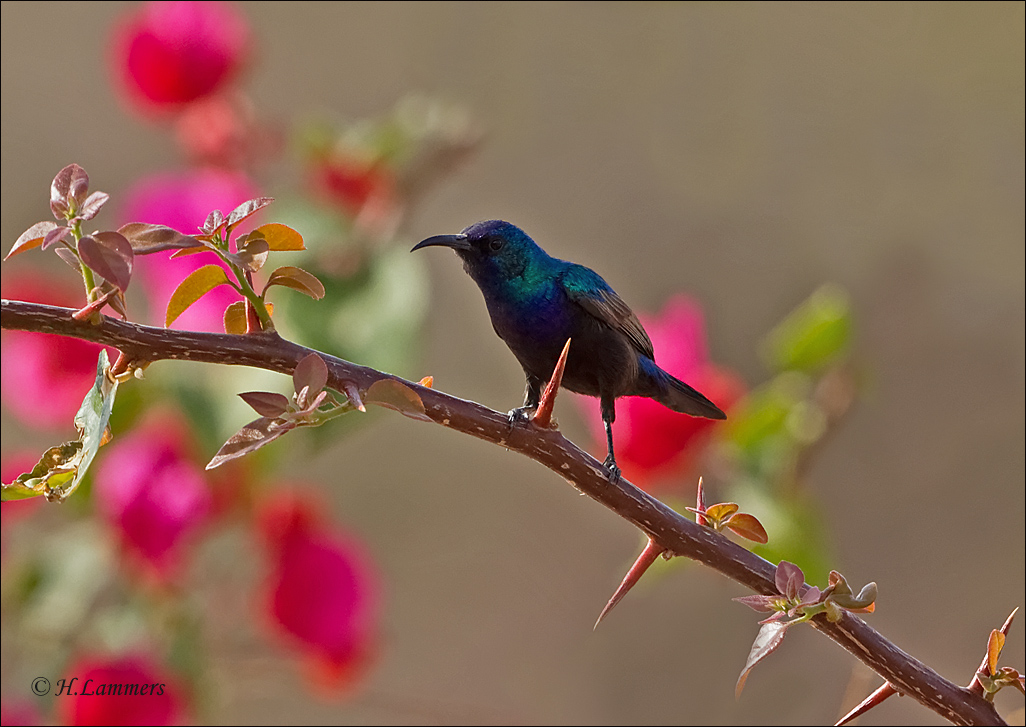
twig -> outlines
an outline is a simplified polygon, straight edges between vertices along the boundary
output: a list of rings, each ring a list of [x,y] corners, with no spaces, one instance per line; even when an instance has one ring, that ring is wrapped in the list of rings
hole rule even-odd
[[[699,561],[757,593],[775,594],[774,565],[720,535],[689,520],[622,478],[613,484],[602,464],[555,431],[527,425],[510,428],[507,414],[365,367],[321,353],[329,371],[328,386],[342,392],[349,382],[365,392],[375,381],[393,379],[413,389],[422,399],[426,417],[436,423],[519,452],[554,471],[579,490],[644,531],[659,546],[672,553]],[[280,338],[275,332],[246,335],[234,335],[167,330],[103,318],[99,325],[77,322],[71,317],[73,310],[4,299],[0,305],[1,328],[70,336],[116,347],[132,360],[156,361],[168,359],[251,366],[288,374],[311,350]],[[812,624],[902,692],[956,724],[1004,724],[993,705],[974,693],[947,680],[884,638],[859,618],[847,613],[835,624],[818,615]]]

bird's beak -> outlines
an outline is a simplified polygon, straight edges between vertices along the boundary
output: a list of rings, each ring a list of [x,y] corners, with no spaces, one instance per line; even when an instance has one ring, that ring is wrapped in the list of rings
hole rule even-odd
[[[439,235],[433,236],[421,241],[410,250],[412,252],[425,247],[434,246],[444,246],[449,247],[457,251],[469,251],[473,249],[472,245],[469,243],[467,235],[463,234],[451,234],[449,235]]]

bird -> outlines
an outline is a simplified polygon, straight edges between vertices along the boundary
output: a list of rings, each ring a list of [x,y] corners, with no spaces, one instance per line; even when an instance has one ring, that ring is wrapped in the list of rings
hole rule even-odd
[[[611,480],[617,482],[622,474],[615,460],[612,429],[616,399],[625,396],[649,397],[675,412],[722,421],[727,415],[703,394],[656,365],[653,344],[636,315],[604,279],[588,267],[552,257],[519,227],[502,220],[486,220],[470,225],[457,234],[436,235],[420,241],[410,252],[437,245],[451,248],[462,261],[464,268],[482,292],[494,331],[505,342],[527,375],[524,405],[509,411],[510,424],[526,421],[539,404],[542,388],[549,378],[568,338],[572,341],[561,384],[570,391],[599,398],[607,443],[607,456],[603,463]]]

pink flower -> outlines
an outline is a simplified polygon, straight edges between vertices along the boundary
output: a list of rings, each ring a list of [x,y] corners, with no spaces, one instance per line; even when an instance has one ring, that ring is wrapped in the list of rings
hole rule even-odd
[[[144,656],[129,656],[117,658],[88,656],[78,659],[66,672],[68,681],[77,678],[71,687],[73,695],[65,695],[57,701],[61,722],[70,725],[169,725],[181,723],[186,720],[181,688],[172,677]]]
[[[4,330],[2,338],[2,380],[0,384],[0,395],[8,408],[22,423],[37,429],[61,429],[73,432],[73,420],[85,396],[95,382],[97,361],[101,346],[78,339],[47,334]],[[3,280],[3,296],[9,299],[74,307],[84,305],[84,297],[75,297],[82,291],[81,284],[73,281],[63,286],[37,273],[24,271]]]
[[[617,399],[614,441],[617,461],[626,476],[640,486],[649,488],[657,480],[687,467],[704,445],[717,422],[677,413],[650,399],[637,397]],[[700,391],[726,412],[744,393],[744,385],[737,375],[709,363],[701,309],[695,301],[682,294],[669,299],[658,318],[642,314],[639,318],[652,340],[658,364],[665,370]],[[586,410],[586,419],[603,454],[605,450],[605,435],[597,399],[578,397],[581,407]]]
[[[122,223],[141,222],[166,225],[186,234],[194,234],[212,210],[219,209],[226,215],[238,205],[259,195],[253,184],[244,174],[211,169],[156,174],[139,180],[128,193],[120,215]],[[150,303],[150,321],[155,325],[163,325],[167,302],[181,281],[194,270],[205,265],[220,263],[213,253],[205,252],[172,259],[168,253],[139,256],[135,259],[136,274],[142,278]],[[241,299],[232,288],[222,285],[205,295],[176,320],[173,328],[214,332],[223,332],[223,312],[229,304]]]
[[[123,18],[115,28],[111,56],[112,69],[130,101],[146,112],[174,109],[208,95],[222,87],[241,68],[250,40],[250,30],[244,18],[230,5],[219,2],[149,2]]]
[[[273,568],[269,581],[269,612],[274,624],[310,655],[332,687],[350,686],[366,670],[375,640],[378,614],[378,587],[369,558],[355,540],[318,522],[314,504],[285,494],[265,504],[260,517],[263,533],[270,546]]]
[[[185,544],[205,522],[211,507],[211,495],[202,469],[186,455],[185,435],[176,419],[165,412],[155,415],[123,437],[114,440],[101,455],[102,459],[94,485],[94,497],[99,511],[115,530],[127,549],[157,576],[164,579],[171,577],[183,566]]]

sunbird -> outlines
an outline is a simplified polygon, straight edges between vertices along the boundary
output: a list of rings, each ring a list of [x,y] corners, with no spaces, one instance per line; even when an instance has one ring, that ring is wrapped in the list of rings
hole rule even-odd
[[[430,246],[452,247],[483,294],[494,330],[520,362],[526,376],[525,404],[509,412],[511,423],[525,420],[539,405],[542,387],[550,377],[567,339],[572,339],[561,387],[600,399],[608,452],[603,464],[614,482],[621,476],[614,455],[612,428],[615,418],[615,399],[625,396],[646,396],[677,412],[712,419],[724,420],[727,415],[705,396],[656,365],[652,342],[633,311],[600,276],[588,267],[551,257],[519,227],[499,219],[475,223],[457,234],[431,236],[414,246],[410,252]]]

